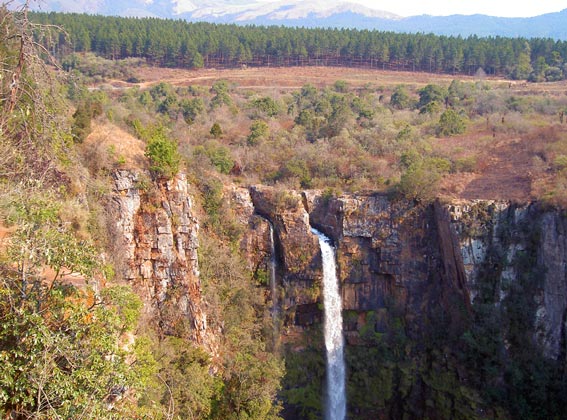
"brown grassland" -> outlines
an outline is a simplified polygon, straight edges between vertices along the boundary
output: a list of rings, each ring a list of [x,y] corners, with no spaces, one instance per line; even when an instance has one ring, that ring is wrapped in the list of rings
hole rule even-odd
[[[476,117],[471,120],[465,133],[447,137],[438,137],[431,140],[435,154],[452,160],[473,157],[476,161],[474,170],[447,174],[441,179],[439,194],[447,199],[496,199],[518,201],[527,201],[541,198],[552,190],[557,190],[557,173],[551,169],[554,157],[567,153],[567,123],[559,123],[559,115],[517,115],[500,112],[486,117]],[[376,70],[328,67],[213,69],[185,70],[142,66],[131,69],[140,83],[129,83],[118,80],[106,80],[93,88],[104,86],[117,95],[126,88],[138,86],[144,90],[163,82],[176,87],[202,86],[204,90],[220,79],[231,83],[234,94],[250,92],[273,97],[281,97],[310,84],[320,89],[331,86],[338,80],[345,81],[351,90],[355,91],[371,86],[383,92],[387,102],[395,86],[404,85],[414,92],[429,84],[449,85],[457,76],[441,74],[383,71]],[[567,102],[567,81],[548,83],[526,83],[483,77],[482,82],[493,89],[521,98],[535,96],[557,100],[561,103]],[[222,119],[225,132],[222,141],[229,144],[236,138],[246,136],[250,122],[236,117],[231,123],[229,114]],[[277,123],[271,123],[277,129],[289,129],[294,123],[288,116],[279,116]],[[458,80],[472,83],[481,80],[477,77],[458,76]],[[204,132],[193,129],[189,135],[202,136]],[[112,136],[120,143],[120,131],[115,131]],[[139,156],[140,148],[133,148]]]

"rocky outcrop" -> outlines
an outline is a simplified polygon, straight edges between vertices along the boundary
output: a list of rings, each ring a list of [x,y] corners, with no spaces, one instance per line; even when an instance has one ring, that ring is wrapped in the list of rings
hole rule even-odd
[[[308,325],[321,320],[322,313],[318,305],[320,301],[321,274],[321,259],[317,236],[312,233],[308,214],[304,206],[302,195],[298,192],[280,190],[268,187],[255,186],[250,188],[250,194],[256,213],[269,220],[274,228],[278,266],[278,270],[281,274],[280,279],[280,285],[284,290],[284,297],[280,305],[284,312],[288,325]]]
[[[337,249],[337,259],[344,310],[359,314],[346,325],[348,342],[355,343],[360,330],[366,327],[366,313],[382,313],[396,307],[402,311],[414,336],[427,334],[428,317],[437,310],[451,315],[452,325],[448,326],[456,333],[466,326],[456,306],[468,306],[468,295],[466,291],[466,277],[457,243],[450,231],[450,219],[446,211],[439,206],[423,208],[402,200],[393,201],[383,194],[353,194],[336,197],[327,197],[308,191],[305,196],[312,223],[334,239]],[[375,329],[380,330],[380,325],[373,325]]]
[[[531,296],[531,305],[524,310],[533,312],[533,339],[549,358],[565,357],[567,326],[567,221],[559,211],[543,209],[536,204],[520,206],[505,202],[473,201],[443,205],[438,202],[426,207],[417,207],[412,203],[392,199],[382,194],[349,194],[336,197],[317,191],[293,192],[264,187],[253,187],[250,192],[255,212],[272,221],[276,232],[287,309],[318,312],[313,305],[320,304],[318,247],[308,225],[314,226],[332,239],[337,247],[337,261],[344,310],[360,314],[347,323],[346,329],[355,332],[366,326],[366,312],[381,312],[393,305],[403,309],[405,319],[417,335],[424,334],[423,326],[433,324],[427,320],[439,311],[446,314],[448,332],[456,334],[466,328],[473,305],[478,299],[492,302],[507,312],[513,304],[509,291]],[[297,323],[307,319],[295,316],[287,321]],[[266,233],[263,229],[259,234],[265,244]],[[308,323],[321,318],[311,316]]]
[[[271,256],[270,231],[270,222],[265,218],[257,214],[253,205],[249,190],[246,188],[230,187],[224,194],[229,198],[237,223],[244,228],[240,245],[240,250],[248,265],[248,269],[257,275],[261,271],[267,273],[269,269],[268,266]]]
[[[450,205],[453,229],[457,236],[467,276],[467,288],[470,292],[472,302],[478,301],[491,302],[503,313],[513,310],[518,296],[522,296],[522,310],[533,323],[525,326],[526,331],[531,331],[535,342],[549,358],[565,360],[567,349],[565,340],[567,324],[567,221],[561,210],[545,209],[536,203],[521,206],[506,202],[476,201]]]
[[[185,336],[200,344],[212,344],[207,332],[206,318],[199,279],[197,250],[199,225],[194,215],[193,205],[185,176],[181,174],[168,181],[150,182],[148,175],[126,171],[119,171],[114,174],[114,190],[109,203],[110,212],[114,215],[116,222],[116,235],[115,256],[120,262],[121,275],[143,299],[145,316],[157,326],[162,333]]]

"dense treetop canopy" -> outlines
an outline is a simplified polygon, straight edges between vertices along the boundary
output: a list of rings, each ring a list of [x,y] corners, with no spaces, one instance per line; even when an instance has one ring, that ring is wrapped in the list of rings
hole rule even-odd
[[[384,69],[435,72],[458,74],[473,74],[480,69],[489,74],[498,74],[520,79],[531,78],[535,80],[557,80],[565,77],[565,64],[567,60],[567,42],[539,38],[469,37],[439,36],[431,34],[402,34],[389,32],[349,29],[313,29],[280,27],[242,26],[231,24],[191,23],[179,20],[166,20],[154,18],[120,18],[75,14],[39,13],[32,16],[35,21],[63,26],[69,35],[70,40],[61,34],[55,47],[56,53],[62,55],[72,52],[94,52],[106,58],[142,57],[152,64],[176,67],[231,67],[245,65],[327,65],[360,66]]]

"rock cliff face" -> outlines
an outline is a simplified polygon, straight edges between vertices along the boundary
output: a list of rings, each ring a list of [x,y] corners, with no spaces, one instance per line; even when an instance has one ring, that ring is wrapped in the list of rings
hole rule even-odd
[[[224,190],[241,231],[240,251],[258,280],[266,281],[272,249],[270,231],[273,226],[277,271],[277,288],[263,292],[276,300],[284,326],[282,343],[294,354],[288,367],[294,378],[289,390],[295,395],[322,395],[312,384],[322,383],[320,331],[323,314],[321,291],[321,258],[317,237],[310,231],[313,226],[332,239],[337,250],[337,268],[343,302],[349,384],[354,399],[349,399],[350,412],[358,418],[456,418],[464,412],[466,418],[488,418],[496,413],[480,403],[482,383],[475,383],[477,369],[482,369],[486,345],[494,345],[492,372],[504,369],[525,345],[547,359],[565,365],[567,344],[567,218],[562,212],[535,204],[520,206],[505,202],[478,201],[420,206],[381,194],[347,194],[335,197],[318,191],[288,191],[262,186],[247,188],[228,187]],[[200,288],[197,255],[199,229],[185,178],[180,176],[171,181],[145,185],[141,175],[123,171],[115,174],[115,188],[109,206],[116,216],[117,250],[122,274],[143,297],[147,316],[155,321],[165,334],[183,335],[212,349],[215,335],[207,330],[205,305]],[[316,413],[317,404],[307,400],[304,405],[286,406],[284,417],[297,418],[308,407]],[[497,375],[490,379],[498,384],[504,379]],[[491,333],[489,341],[482,341],[484,333]]]
[[[534,340],[548,358],[565,360],[566,347],[567,297],[567,221],[563,213],[557,210],[543,208],[537,204],[519,206],[504,202],[479,201],[451,205],[450,210],[453,229],[458,239],[472,301],[484,300],[509,310],[519,293],[528,297],[521,307],[533,320],[533,324],[524,327],[532,331]]]
[[[299,326],[309,325],[321,320],[321,312],[317,305],[320,301],[321,271],[321,257],[317,237],[312,233],[308,214],[304,206],[302,195],[294,191],[286,191],[265,187],[251,187],[250,192],[251,199],[257,214],[261,215],[270,221],[274,227],[278,265],[281,274],[279,282],[284,291],[283,300],[280,304],[284,311],[287,324]]]
[[[356,335],[366,324],[365,312],[385,311],[391,304],[403,309],[413,334],[417,336],[426,333],[423,329],[432,309],[439,305],[452,314],[451,328],[462,328],[459,312],[454,310],[454,302],[461,302],[464,307],[468,307],[468,299],[461,259],[456,243],[450,231],[448,215],[440,205],[426,209],[417,209],[410,203],[402,201],[391,201],[387,196],[378,194],[341,196],[336,198],[323,197],[306,192],[306,199],[312,223],[334,239],[337,249],[338,270],[342,288],[343,309],[359,314],[357,322],[347,326],[347,337],[354,343]]]
[[[519,206],[504,202],[477,201],[445,205],[437,203],[425,208],[377,194],[360,194],[329,197],[318,191],[284,192],[266,187],[252,187],[249,192],[254,209],[248,204],[248,218],[258,213],[273,223],[278,241],[277,249],[287,310],[296,315],[287,320],[298,325],[307,325],[320,319],[320,258],[317,244],[310,230],[310,224],[332,238],[337,248],[337,262],[344,310],[358,313],[357,321],[346,324],[347,336],[355,342],[355,333],[365,326],[367,311],[381,311],[393,304],[404,309],[406,318],[415,334],[419,335],[433,309],[438,306],[452,317],[447,328],[455,330],[466,328],[466,316],[477,299],[488,299],[496,305],[505,304],[509,291],[518,289],[533,296],[533,338],[549,358],[565,357],[567,324],[567,222],[561,211],[545,210],[536,204]],[[248,248],[269,250],[267,235],[263,228],[260,241],[252,242],[253,233],[247,237]],[[491,296],[485,296],[488,281]],[[529,282],[522,277],[531,276]]]
[[[116,256],[124,279],[132,284],[135,291],[142,297],[144,304],[144,311],[149,320],[156,323],[162,333],[189,337],[196,343],[211,345],[211,338],[207,331],[206,318],[200,287],[197,254],[199,225],[194,215],[193,205],[185,176],[181,174],[169,181],[150,182],[147,175],[125,171],[120,171],[114,174],[115,186],[109,203],[109,210],[116,218]]]

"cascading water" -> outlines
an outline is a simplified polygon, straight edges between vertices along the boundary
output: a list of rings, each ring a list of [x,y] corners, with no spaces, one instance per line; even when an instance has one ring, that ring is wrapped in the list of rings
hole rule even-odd
[[[318,236],[322,256],[323,266],[324,334],[327,357],[327,386],[325,420],[344,420],[346,415],[345,369],[344,356],[344,341],[342,329],[342,306],[336,270],[335,251],[331,244],[330,239],[320,232],[312,228],[312,232]]]

